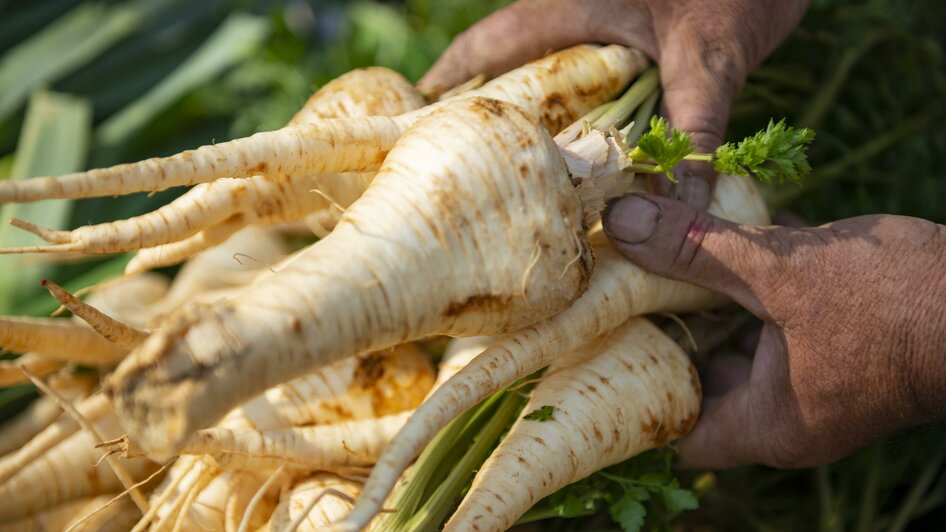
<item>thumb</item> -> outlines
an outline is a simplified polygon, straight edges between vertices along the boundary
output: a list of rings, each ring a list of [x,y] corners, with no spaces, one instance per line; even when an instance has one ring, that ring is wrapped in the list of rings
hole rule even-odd
[[[696,284],[725,294],[763,320],[771,319],[766,303],[769,293],[778,281],[790,273],[777,243],[784,240],[783,232],[793,230],[779,227],[758,227],[737,225],[681,202],[660,196],[631,194],[610,203],[603,219],[605,230],[616,249],[642,267],[660,275]]]

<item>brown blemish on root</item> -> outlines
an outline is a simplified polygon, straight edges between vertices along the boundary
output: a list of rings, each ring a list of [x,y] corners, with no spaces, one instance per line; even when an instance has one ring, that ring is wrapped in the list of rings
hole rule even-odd
[[[266,172],[269,168],[268,163],[264,161],[259,163],[248,169],[250,173],[259,173],[261,174]]]
[[[363,388],[371,388],[379,380],[384,376],[384,356],[376,353],[371,353],[361,358],[354,372],[354,382],[359,386]]]
[[[484,116],[493,115],[497,117],[501,117],[505,116],[505,110],[502,103],[496,100],[488,98],[474,98],[472,101],[472,107],[476,110],[481,110],[484,112]]]
[[[442,314],[444,317],[456,317],[471,312],[488,312],[499,311],[510,306],[512,298],[505,295],[482,294],[470,296],[462,302],[452,302]]]

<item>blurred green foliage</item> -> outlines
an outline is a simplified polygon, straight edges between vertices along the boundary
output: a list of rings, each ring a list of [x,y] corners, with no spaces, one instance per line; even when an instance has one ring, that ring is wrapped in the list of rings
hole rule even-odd
[[[0,0],[0,179],[9,178],[28,153],[16,151],[30,95],[45,87],[87,101],[94,127],[84,156],[63,148],[44,153],[50,166],[101,166],[173,153],[186,148],[282,126],[318,86],[352,68],[376,64],[391,67],[417,80],[454,36],[507,0],[306,1],[300,0],[98,0]],[[784,186],[766,190],[773,205],[799,213],[812,224],[872,212],[908,214],[946,223],[946,131],[941,126],[946,98],[946,3],[939,0],[816,0],[798,31],[752,76],[733,107],[730,137],[737,140],[760,129],[771,118],[787,118],[789,125],[815,127],[818,137],[809,154],[815,174],[802,187]],[[946,476],[942,469],[946,439],[942,430],[934,428],[901,436],[865,450],[837,464],[811,471],[774,472],[763,468],[745,468],[719,474],[714,487],[701,491],[701,509],[687,517],[693,524],[728,530],[893,530],[934,528],[946,515]],[[172,190],[156,194],[77,201],[60,212],[72,211],[65,223],[69,227],[130,216],[153,209],[182,191]],[[120,270],[124,256],[109,261],[49,265],[45,271],[60,283],[88,285]],[[50,311],[48,297],[37,287],[21,289],[3,302],[6,307],[37,314]],[[543,527],[569,529],[610,526],[607,514],[579,521],[565,520]],[[7,279],[18,266],[4,265],[0,275]],[[20,400],[25,393],[19,389],[0,392]]]

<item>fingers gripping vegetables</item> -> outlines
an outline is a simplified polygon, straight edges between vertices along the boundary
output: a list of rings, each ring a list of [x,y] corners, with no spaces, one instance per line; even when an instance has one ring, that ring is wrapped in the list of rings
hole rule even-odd
[[[652,312],[698,310],[724,302],[722,297],[707,290],[651,274],[625,259],[598,233],[594,239],[596,263],[587,291],[567,309],[552,317],[504,337],[472,361],[452,379],[438,388],[418,409],[378,461],[352,513],[345,521],[349,528],[362,528],[376,514],[399,476],[435,434],[453,418],[505,386],[546,366],[560,354],[578,348],[588,340],[615,328],[630,317]],[[744,177],[720,176],[710,208],[710,213],[739,222],[754,225],[768,224],[767,211],[752,181]]]
[[[432,334],[466,335],[495,334],[520,328],[562,309],[585,289],[592,259],[581,224],[581,209],[557,149],[546,131],[519,108],[492,99],[460,99],[448,108],[429,116],[401,138],[366,194],[349,209],[334,231],[273,275],[212,308],[187,308],[153,335],[105,382],[129,436],[156,458],[170,456],[194,430],[212,424],[236,404],[272,385],[351,354],[379,349]],[[509,250],[496,257],[495,249]]]
[[[600,469],[622,461],[647,450],[665,445],[689,431],[696,421],[700,403],[700,387],[696,372],[681,348],[647,320],[638,317],[552,364],[546,378],[537,385],[523,411],[530,412],[549,405],[553,414],[541,421],[523,418],[516,422],[480,470],[464,500],[444,529],[450,531],[473,530],[505,530],[540,499]]]
[[[327,120],[305,126],[295,126],[184,152],[178,155],[63,176],[0,182],[0,203],[33,201],[55,198],[76,198],[125,194],[133,192],[162,190],[171,187],[207,182],[226,177],[249,177],[256,174],[313,175],[329,172],[367,171],[377,169],[399,136],[420,118],[448,104],[443,102],[396,117],[361,117]],[[554,54],[513,71],[456,98],[479,96],[500,99],[521,107],[551,130],[557,131],[594,107],[612,98],[647,63],[643,54],[618,46],[597,47],[585,45]]]

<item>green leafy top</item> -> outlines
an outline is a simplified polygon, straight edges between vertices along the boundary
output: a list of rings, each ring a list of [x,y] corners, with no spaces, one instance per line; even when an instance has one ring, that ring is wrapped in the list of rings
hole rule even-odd
[[[526,420],[544,422],[553,419],[553,415],[555,407],[550,405],[546,405],[539,408],[531,412],[522,418]]]
[[[564,488],[540,502],[522,517],[518,522],[520,524],[550,517],[577,517],[589,515],[606,508],[613,521],[619,525],[624,532],[636,532],[644,529],[646,524],[651,528],[667,528],[670,521],[683,510],[694,509],[699,504],[696,495],[692,490],[681,488],[671,468],[673,451],[669,449],[659,449],[646,452],[619,464],[598,472]]]
[[[814,140],[815,132],[807,128],[797,129],[786,125],[784,119],[776,123],[770,120],[766,130],[761,131],[737,144],[727,143],[717,149],[714,158],[714,167],[718,172],[741,175],[750,175],[762,182],[768,182],[777,179],[780,183],[787,180],[798,183],[810,173],[811,169],[805,153],[808,145]]]
[[[637,148],[630,157],[635,160],[640,160],[642,154],[656,162],[660,170],[666,173],[671,180],[677,182],[671,170],[678,165],[687,156],[694,152],[695,148],[692,142],[691,135],[679,130],[669,128],[667,121],[661,117],[653,116],[651,120],[649,131],[640,137]]]
[[[810,173],[811,168],[807,160],[806,151],[816,134],[808,128],[798,129],[786,125],[784,119],[777,122],[771,121],[766,129],[738,143],[728,143],[720,147],[712,154],[694,153],[695,149],[690,134],[669,127],[665,119],[656,116],[651,118],[650,131],[641,136],[637,146],[629,154],[632,169],[653,173],[665,173],[671,181],[677,182],[671,170],[683,160],[711,162],[719,173],[751,176],[762,182],[768,182],[773,180],[799,182]],[[645,161],[654,161],[656,166],[637,164]]]

